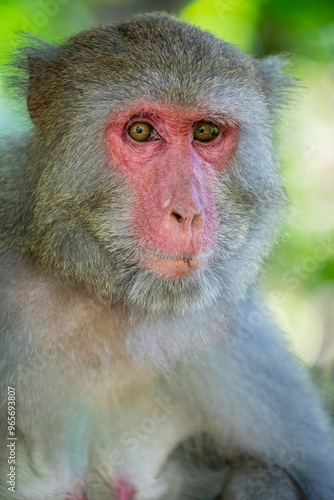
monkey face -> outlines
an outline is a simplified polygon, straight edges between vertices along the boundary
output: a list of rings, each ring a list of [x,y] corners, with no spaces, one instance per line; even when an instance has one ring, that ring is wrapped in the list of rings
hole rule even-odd
[[[229,44],[195,28],[168,17],[147,16],[116,27],[111,26],[79,34],[51,53],[49,59],[34,49],[34,56],[29,58],[28,108],[36,127],[32,149],[43,153],[31,168],[39,170],[34,200],[29,208],[28,249],[43,267],[54,269],[67,280],[81,284],[93,294],[108,300],[129,305],[132,311],[183,311],[204,306],[218,299],[230,303],[240,298],[256,275],[275,238],[280,209],[284,202],[271,136],[272,102],[277,93],[270,88],[271,82],[266,80],[266,69]]]
[[[137,245],[138,266],[159,277],[174,280],[185,278],[206,267],[214,251],[218,231],[219,221],[214,193],[219,175],[230,159],[236,146],[238,134],[237,126],[233,127],[226,124],[223,119],[212,118],[203,110],[187,109],[160,103],[140,103],[112,118],[107,130],[107,146],[110,157],[110,168],[117,169],[125,180],[133,194],[133,201],[130,227]]]

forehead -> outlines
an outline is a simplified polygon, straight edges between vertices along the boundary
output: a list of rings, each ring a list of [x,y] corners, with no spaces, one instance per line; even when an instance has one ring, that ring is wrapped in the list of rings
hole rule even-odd
[[[216,113],[234,115],[234,110],[239,109],[238,114],[247,116],[247,111],[252,100],[262,99],[257,72],[250,58],[235,47],[195,27],[168,17],[162,19],[149,16],[118,25],[95,29],[76,36],[63,49],[63,60],[71,77],[71,86],[77,90],[77,101],[84,102],[84,109],[88,104],[98,113],[102,113],[109,102],[115,112],[140,101],[150,101],[156,103],[165,103],[171,106],[185,108],[190,107],[202,109],[204,114],[212,115]]]
[[[218,76],[209,76],[204,80],[200,78],[189,79],[173,75],[159,74],[155,72],[135,73],[129,78],[113,80],[98,87],[95,92],[86,102],[89,107],[101,116],[109,109],[108,116],[118,116],[120,120],[126,121],[135,115],[147,114],[158,115],[167,121],[177,118],[181,121],[196,121],[200,119],[216,119],[223,122],[228,118],[231,122],[248,121],[253,114],[254,109],[262,109],[262,98],[254,88],[248,89],[243,84],[236,81],[231,82]]]
[[[251,59],[232,45],[198,28],[168,17],[147,16],[143,18],[137,18],[127,23],[100,28],[82,33],[73,38],[68,45],[64,47],[64,57],[70,72],[76,72],[79,81],[103,82],[107,85],[113,85],[121,94],[123,87],[132,94],[136,92],[158,100],[166,99],[176,104],[189,102],[193,105],[200,105],[201,101],[206,100],[223,86],[232,82],[237,86],[256,87],[256,72]]]
[[[192,124],[196,121],[208,119],[215,119],[221,122],[225,121],[227,118],[231,119],[233,118],[221,113],[217,113],[217,108],[211,108],[208,106],[200,106],[196,107],[171,104],[164,101],[138,100],[138,101],[122,108],[110,114],[114,124],[124,125],[125,122],[136,119],[141,120],[150,119],[154,122],[168,122],[181,125],[187,125]]]

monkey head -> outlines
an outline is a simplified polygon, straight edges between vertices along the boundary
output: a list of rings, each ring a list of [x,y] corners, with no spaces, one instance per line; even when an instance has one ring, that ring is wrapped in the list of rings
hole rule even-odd
[[[39,44],[25,50],[29,77],[27,92],[28,109],[35,126],[31,141],[34,161],[28,167],[38,181],[27,204],[27,250],[40,265],[114,303],[121,302],[136,311],[160,312],[164,310],[183,311],[219,300],[227,303],[241,298],[255,277],[276,236],[280,210],[284,202],[272,140],[272,122],[283,92],[290,84],[290,78],[281,72],[282,62],[277,58],[255,61],[232,45],[194,27],[164,15],[136,17],[131,21],[83,32],[58,47]]]

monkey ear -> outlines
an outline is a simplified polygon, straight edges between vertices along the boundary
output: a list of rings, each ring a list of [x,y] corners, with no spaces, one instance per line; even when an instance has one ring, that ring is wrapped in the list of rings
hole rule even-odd
[[[51,99],[52,92],[52,83],[54,79],[57,61],[59,54],[57,48],[33,38],[35,45],[32,47],[27,47],[21,51],[21,59],[23,55],[26,61],[24,66],[28,73],[27,102],[28,111],[33,122],[37,124],[42,116],[44,111]]]
[[[33,122],[37,124],[38,119],[42,112],[46,104],[46,97],[42,89],[43,85],[44,66],[41,64],[41,60],[37,58],[32,56],[27,56],[27,65],[29,74],[29,78],[27,96],[27,105],[30,116]]]
[[[274,110],[286,103],[289,92],[297,86],[297,79],[285,72],[285,68],[289,65],[289,61],[286,57],[278,56],[271,56],[264,59],[254,61],[255,67],[257,68],[262,86],[262,89],[267,99],[270,108]]]

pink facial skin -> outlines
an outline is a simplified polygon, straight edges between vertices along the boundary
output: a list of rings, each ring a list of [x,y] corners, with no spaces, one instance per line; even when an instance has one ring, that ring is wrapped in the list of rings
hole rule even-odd
[[[135,204],[132,220],[134,233],[138,239],[138,245],[142,252],[139,264],[144,268],[161,277],[172,279],[183,278],[204,267],[216,240],[219,220],[214,195],[214,191],[218,176],[231,160],[238,140],[238,126],[225,124],[223,117],[217,121],[217,116],[210,118],[210,113],[202,109],[178,107],[162,103],[142,102],[111,118],[107,130],[107,147],[112,166],[122,174],[134,193]],[[156,132],[154,140],[147,142],[137,142],[128,133],[130,126],[137,122],[148,123]],[[194,137],[194,128],[199,121],[213,122],[219,129],[219,135],[209,142],[202,142]]]

